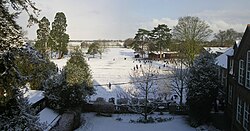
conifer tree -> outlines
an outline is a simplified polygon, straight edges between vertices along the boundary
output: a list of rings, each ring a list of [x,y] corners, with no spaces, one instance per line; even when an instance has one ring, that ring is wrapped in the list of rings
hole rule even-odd
[[[40,52],[43,54],[45,54],[47,49],[48,49],[48,42],[50,30],[50,27],[49,29],[50,24],[49,20],[45,17],[43,17],[39,22],[38,27],[40,28],[37,31],[37,40],[35,44],[35,48]]]
[[[187,104],[189,108],[189,114],[192,120],[197,124],[199,124],[208,120],[210,112],[212,108],[212,104],[215,100],[217,96],[218,92],[218,88],[220,87],[220,84],[217,78],[217,72],[215,62],[215,60],[211,54],[207,53],[203,53],[194,61],[194,65],[190,68],[190,75],[187,84],[188,93],[187,94]]]
[[[53,22],[52,23],[52,29],[50,33],[51,36],[49,40],[49,45],[51,49],[51,51],[57,51],[59,55],[59,58],[62,58],[64,54],[68,52],[67,48],[67,44],[69,41],[69,35],[65,33],[66,31],[67,23],[65,14],[62,12],[57,12]]]

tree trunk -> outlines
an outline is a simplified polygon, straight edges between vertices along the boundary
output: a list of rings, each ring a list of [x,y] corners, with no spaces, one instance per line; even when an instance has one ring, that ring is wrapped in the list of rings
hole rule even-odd
[[[144,115],[145,122],[146,121],[147,121],[148,112],[147,111],[147,107],[148,105],[147,104],[148,100],[147,102],[148,98],[148,82],[146,82],[146,88],[145,101]]]

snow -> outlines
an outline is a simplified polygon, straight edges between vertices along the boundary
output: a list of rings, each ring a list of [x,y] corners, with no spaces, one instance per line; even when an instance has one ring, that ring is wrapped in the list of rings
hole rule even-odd
[[[27,91],[24,95],[24,97],[28,97],[29,104],[34,104],[44,98],[44,94],[43,93],[45,92],[38,90],[27,90]]]
[[[228,58],[226,57],[231,56],[232,56],[234,52],[233,48],[231,47],[222,54],[217,57],[216,58],[216,63],[220,66],[226,69],[227,69],[227,65],[228,61],[227,63]]]
[[[57,122],[60,118],[61,116],[57,113],[51,109],[47,108],[45,108],[40,112],[38,113],[39,119],[41,123],[45,123],[47,125],[46,127],[46,131],[50,130]]]
[[[168,118],[173,117],[172,121],[168,121],[160,123],[149,123],[145,124],[141,123],[129,123],[130,120],[136,120],[141,116],[137,114],[115,114],[114,113],[112,117],[98,117],[93,113],[87,113],[83,114],[86,121],[85,125],[83,125],[78,129],[75,131],[82,131],[80,130],[89,131],[104,131],[102,130],[111,131],[118,131],[116,130],[123,131],[154,131],[152,130],[159,131],[163,130],[166,131],[195,131],[195,128],[190,127],[185,120],[185,116],[179,116],[167,114],[163,115],[156,115],[157,113],[152,115],[152,117],[157,117]],[[120,121],[116,120],[117,118],[121,118],[122,120]]]
[[[219,53],[223,53],[229,48],[227,47],[204,47],[204,49],[210,53],[216,54]]]
[[[103,97],[106,101],[110,98],[113,97],[116,99],[122,96],[126,96],[126,92],[133,87],[133,84],[129,84],[130,80],[130,75],[132,72],[134,67],[137,65],[139,66],[142,65],[142,67],[146,66],[149,64],[144,64],[142,60],[140,63],[137,59],[137,62],[134,57],[134,50],[130,49],[122,48],[107,48],[105,52],[103,54],[101,59],[99,55],[95,55],[94,59],[92,55],[86,56],[87,63],[88,63],[92,72],[94,88],[96,89],[96,94],[91,96],[90,100],[95,100],[99,97]],[[152,64],[157,70],[160,66],[160,74],[165,74],[169,73],[169,70],[171,70],[173,65],[170,64],[163,68],[164,61],[153,61]],[[51,60],[61,69],[65,66],[67,61],[70,58],[65,58],[61,59],[57,59]],[[107,87],[109,82],[111,83],[111,88]],[[163,84],[158,83],[158,87],[159,86]]]

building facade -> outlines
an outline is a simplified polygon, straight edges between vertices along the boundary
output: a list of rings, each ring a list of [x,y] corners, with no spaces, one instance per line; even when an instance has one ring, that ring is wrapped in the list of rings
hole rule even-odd
[[[227,81],[227,93],[226,98],[227,104],[226,109],[226,113],[229,118],[231,122],[231,130],[236,131],[249,131],[250,129],[250,25],[248,25],[242,38],[240,42],[236,42],[234,46],[233,47],[233,55],[228,55],[227,66],[227,72],[228,76]]]

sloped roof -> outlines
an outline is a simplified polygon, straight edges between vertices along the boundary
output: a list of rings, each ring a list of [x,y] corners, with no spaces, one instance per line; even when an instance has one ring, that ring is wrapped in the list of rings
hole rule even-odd
[[[45,92],[38,90],[27,90],[27,92],[25,92],[24,97],[27,97],[29,102],[29,104],[34,104],[44,98],[44,94],[43,93]]]
[[[234,52],[233,47],[228,48],[223,54],[222,54],[215,58],[216,60],[216,64],[226,69],[227,69],[227,65],[228,61],[227,63],[228,57],[228,56],[232,56]]]

